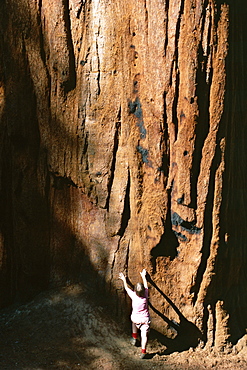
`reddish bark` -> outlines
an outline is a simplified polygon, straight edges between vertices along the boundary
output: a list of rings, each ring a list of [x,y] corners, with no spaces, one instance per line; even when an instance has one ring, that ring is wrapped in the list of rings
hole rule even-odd
[[[125,298],[117,277],[120,271],[126,271],[131,282],[136,281],[142,268],[147,268],[151,282],[150,301],[153,308],[153,328],[172,336],[169,326],[175,325],[181,337],[190,331],[193,344],[186,341],[185,346],[196,345],[200,332],[204,341],[222,348],[229,340],[234,342],[244,334],[247,322],[242,311],[246,304],[245,283],[246,252],[245,231],[246,226],[245,203],[245,117],[240,114],[246,102],[244,58],[246,54],[244,8],[243,2],[213,0],[133,1],[52,1],[10,0],[1,2],[0,114],[1,118],[1,202],[2,208],[0,262],[2,306],[23,297],[27,297],[49,285],[96,274],[119,300]],[[180,322],[180,329],[170,319]],[[116,313],[122,317],[122,309]]]

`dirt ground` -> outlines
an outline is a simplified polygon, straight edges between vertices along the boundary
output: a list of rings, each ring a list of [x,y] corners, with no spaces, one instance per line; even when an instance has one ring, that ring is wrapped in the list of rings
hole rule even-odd
[[[140,348],[130,346],[128,334],[119,328],[116,323],[105,312],[103,306],[93,304],[87,297],[80,285],[71,285],[59,290],[43,293],[27,304],[13,307],[0,311],[0,370],[13,370],[76,369],[101,369],[108,370],[159,369],[247,369],[247,356],[246,345],[241,344],[225,353],[218,353],[208,349],[192,349],[180,353],[176,352],[168,355],[165,354],[166,347],[161,344],[151,332],[148,347],[148,359],[140,359]]]

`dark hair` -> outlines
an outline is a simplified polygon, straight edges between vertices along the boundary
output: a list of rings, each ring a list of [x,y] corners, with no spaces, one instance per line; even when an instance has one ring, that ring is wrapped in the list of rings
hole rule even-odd
[[[135,286],[134,289],[134,290],[139,297],[145,297],[145,289],[143,284],[138,282]]]

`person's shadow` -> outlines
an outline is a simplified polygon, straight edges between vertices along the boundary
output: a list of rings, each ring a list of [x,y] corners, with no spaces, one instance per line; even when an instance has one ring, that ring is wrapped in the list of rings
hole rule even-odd
[[[171,306],[177,314],[180,322],[178,323],[168,318],[154,307],[152,303],[149,302],[149,307],[167,323],[169,327],[176,331],[177,334],[175,338],[172,339],[167,337],[163,334],[154,329],[151,329],[150,336],[157,339],[160,343],[166,346],[166,350],[158,354],[162,355],[166,355],[170,354],[174,352],[181,352],[187,350],[192,347],[193,348],[197,347],[199,341],[203,339],[203,335],[197,326],[193,323],[187,320],[168,296],[164,294],[161,290],[152,280],[149,274],[147,274],[147,279],[150,284],[162,295]]]

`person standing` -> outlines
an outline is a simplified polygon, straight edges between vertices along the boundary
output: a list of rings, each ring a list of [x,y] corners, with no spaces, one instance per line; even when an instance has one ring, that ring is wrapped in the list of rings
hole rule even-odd
[[[123,281],[124,287],[127,293],[132,301],[132,311],[131,315],[132,327],[132,333],[131,344],[136,345],[138,337],[138,329],[141,333],[141,354],[140,358],[142,359],[146,358],[146,350],[148,339],[148,333],[150,329],[150,318],[148,306],[148,286],[146,276],[146,271],[144,268],[140,273],[143,283],[138,282],[134,287],[134,291],[127,286],[126,278],[123,273],[119,273],[119,278]]]

